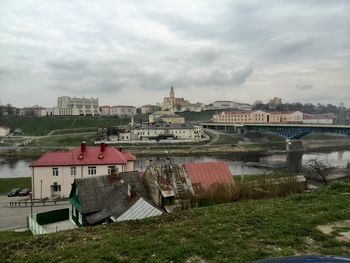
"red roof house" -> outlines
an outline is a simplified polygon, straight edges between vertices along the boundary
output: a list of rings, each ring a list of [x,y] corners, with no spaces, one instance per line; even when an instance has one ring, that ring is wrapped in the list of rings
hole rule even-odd
[[[82,178],[92,176],[106,175],[114,173],[134,171],[135,165],[135,156],[131,154],[107,145],[102,142],[100,146],[88,147],[83,142],[80,147],[77,147],[69,151],[51,152],[46,153],[32,163],[32,188],[33,198],[68,197],[71,189],[71,185],[76,178]]]
[[[221,184],[234,184],[233,176],[232,175],[226,162],[204,162],[200,163],[190,163],[182,164],[191,182],[194,187],[199,188],[207,189],[214,185]]]

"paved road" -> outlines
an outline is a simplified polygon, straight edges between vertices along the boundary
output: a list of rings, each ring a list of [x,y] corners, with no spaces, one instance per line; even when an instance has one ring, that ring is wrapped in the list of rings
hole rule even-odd
[[[6,196],[0,196],[0,230],[20,228],[26,226],[26,216],[31,213],[30,207],[22,207],[14,208],[6,207],[6,204],[10,201],[20,200],[18,197],[13,197],[9,198]],[[57,209],[69,208],[71,205],[66,204],[62,205],[53,206],[39,207],[33,207],[33,212],[36,213],[49,211]]]

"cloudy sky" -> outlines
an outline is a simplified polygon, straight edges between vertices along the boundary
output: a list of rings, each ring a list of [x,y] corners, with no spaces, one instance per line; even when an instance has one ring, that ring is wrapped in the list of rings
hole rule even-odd
[[[10,103],[16,106],[28,106],[33,105],[54,106],[58,96],[66,95],[71,96],[99,97],[101,104],[132,104],[138,106],[148,103],[161,102],[173,84],[176,96],[206,103],[222,99],[253,103],[257,99],[265,101],[275,96],[281,97],[285,102],[340,103],[350,106],[350,0],[288,0],[224,1],[182,0],[170,1],[62,0],[0,0],[0,98],[2,103]]]

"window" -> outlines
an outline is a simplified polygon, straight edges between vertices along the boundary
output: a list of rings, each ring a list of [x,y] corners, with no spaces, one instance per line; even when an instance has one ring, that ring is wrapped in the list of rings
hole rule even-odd
[[[58,168],[52,168],[52,175],[54,176],[58,176]]]
[[[88,167],[88,175],[96,175],[96,167]]]
[[[77,167],[71,167],[71,176],[76,176],[77,169],[75,168]]]
[[[56,192],[60,192],[61,190],[61,185],[58,185],[57,182],[54,182],[53,187],[53,191]]]
[[[118,173],[118,168],[115,167],[117,166],[108,166],[108,174],[112,174],[113,170],[115,172],[113,173]]]

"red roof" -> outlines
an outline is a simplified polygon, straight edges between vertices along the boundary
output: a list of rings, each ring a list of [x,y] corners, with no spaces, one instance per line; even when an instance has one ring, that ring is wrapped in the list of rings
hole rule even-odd
[[[87,147],[84,153],[81,152],[81,147],[78,147],[66,152],[48,152],[32,163],[31,167],[57,166],[75,166],[92,165],[125,164],[129,161],[133,161],[137,158],[135,156],[127,152],[122,152],[113,147],[106,147],[102,153],[100,146],[97,147]]]
[[[200,184],[204,188],[208,188],[216,184],[230,183],[229,184],[233,183],[233,177],[226,162],[204,162],[200,163],[187,163],[183,165],[193,185]]]

